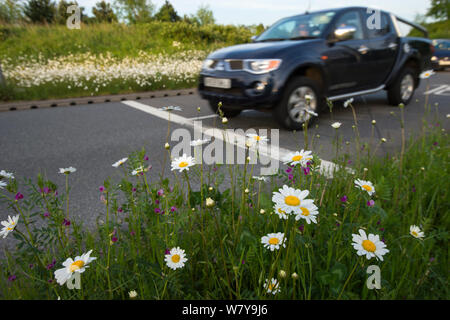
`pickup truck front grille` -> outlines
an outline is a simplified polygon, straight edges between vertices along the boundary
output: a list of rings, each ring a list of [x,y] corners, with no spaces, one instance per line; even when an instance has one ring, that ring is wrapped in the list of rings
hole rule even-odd
[[[243,61],[241,60],[227,60],[230,70],[242,70],[243,68]]]

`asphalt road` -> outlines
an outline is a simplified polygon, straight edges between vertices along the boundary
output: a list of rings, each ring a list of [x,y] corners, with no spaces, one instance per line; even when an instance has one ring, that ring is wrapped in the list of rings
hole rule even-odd
[[[161,170],[167,131],[167,121],[151,112],[147,113],[132,107],[122,102],[105,103],[31,110],[13,111],[0,113],[0,169],[15,173],[16,179],[35,177],[40,172],[63,188],[65,176],[58,173],[59,168],[74,166],[78,171],[70,177],[72,189],[71,198],[71,211],[76,219],[81,219],[85,226],[94,225],[96,217],[104,215],[98,188],[108,176],[117,182],[121,172],[111,166],[114,162],[145,146],[153,168],[150,176],[155,179]],[[400,149],[400,127],[398,119],[390,114],[392,110],[398,114],[398,107],[388,106],[385,91],[376,94],[355,98],[355,104],[361,137],[365,141],[370,141],[372,130],[372,120],[376,120],[374,142],[386,137],[387,142],[378,149],[378,155],[391,154]],[[445,117],[450,111],[450,72],[439,72],[428,81],[424,81],[416,92],[412,103],[405,108],[405,119],[407,135],[417,134],[424,112],[425,92],[430,91],[429,100],[439,119],[443,120],[443,127],[448,130],[450,120]],[[332,141],[336,131],[329,125],[337,120],[343,124],[339,130],[343,137],[343,141],[353,141],[353,115],[350,108],[343,108],[342,104],[336,104],[332,114],[326,111],[309,131],[309,136],[321,135],[310,148],[323,159],[332,161],[333,155]],[[176,111],[172,113],[183,118],[171,122],[171,129],[186,128],[192,133],[192,127],[182,123],[187,119],[195,120],[199,116],[204,126],[222,126],[209,109],[206,101],[201,100],[198,95],[191,95],[139,100],[137,104],[158,108],[172,105],[181,107],[184,111]],[[227,128],[248,129],[280,129],[270,113],[248,111],[229,121]],[[294,132],[281,129],[279,143],[282,148],[295,151],[304,148],[304,132]],[[0,220],[4,220],[10,212],[0,207]],[[4,245],[11,246],[11,240],[0,239],[0,248]],[[166,172],[170,172],[170,166],[167,162]],[[438,102],[438,108],[433,107]]]

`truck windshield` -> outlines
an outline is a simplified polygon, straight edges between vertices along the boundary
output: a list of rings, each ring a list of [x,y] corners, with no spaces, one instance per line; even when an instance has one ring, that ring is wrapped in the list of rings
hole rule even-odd
[[[256,37],[255,42],[292,40],[314,38],[320,37],[326,27],[330,22],[336,13],[335,11],[328,11],[324,12],[314,13],[296,16],[283,19],[276,23],[264,32],[257,38]]]

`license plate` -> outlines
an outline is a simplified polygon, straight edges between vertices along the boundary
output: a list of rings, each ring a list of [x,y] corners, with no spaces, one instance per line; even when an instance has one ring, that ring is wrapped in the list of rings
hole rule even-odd
[[[440,63],[438,64],[443,65],[450,65],[450,61],[444,61],[442,60],[438,62]]]
[[[231,87],[231,79],[213,78],[209,77],[205,77],[204,80],[204,84],[206,87],[210,87],[226,89],[230,89]]]

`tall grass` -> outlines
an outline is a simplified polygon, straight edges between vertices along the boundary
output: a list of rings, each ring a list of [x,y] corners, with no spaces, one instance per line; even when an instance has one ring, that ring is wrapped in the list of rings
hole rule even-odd
[[[13,252],[6,252],[7,259],[1,261],[0,292],[5,299],[129,299],[129,291],[136,290],[138,299],[448,299],[448,230],[449,224],[448,135],[438,121],[424,122],[422,134],[405,143],[404,153],[379,158],[363,154],[352,172],[338,165],[331,179],[316,170],[321,161],[315,157],[309,173],[298,166],[292,168],[284,167],[266,182],[253,179],[250,164],[208,167],[197,163],[186,174],[175,171],[172,183],[167,179],[149,181],[146,173],[136,176],[131,175],[133,169],[149,167],[145,150],[133,153],[123,167],[123,177],[119,182],[106,179],[99,193],[105,206],[104,215],[100,217],[96,226],[83,226],[78,222],[64,223],[67,213],[65,207],[69,194],[41,175],[22,184],[12,178],[0,196],[9,207],[9,214],[20,214],[19,224],[10,235],[18,239],[18,248]],[[273,211],[272,193],[284,185],[311,192],[309,196],[319,208],[318,223],[307,224],[303,219],[280,219]],[[73,258],[89,250],[96,259],[81,276],[81,290],[72,290],[55,283],[54,273],[68,257]],[[380,237],[390,250],[381,261],[358,256],[352,246],[352,236],[361,228]],[[175,247],[184,248],[188,260],[183,268],[170,270],[164,260],[166,253]],[[271,251],[262,247],[261,236],[282,231],[287,239],[286,247]],[[378,265],[381,270],[381,289],[369,290],[366,285],[368,265]],[[354,185],[356,178],[373,181],[376,192],[372,197]],[[272,295],[264,287],[265,279],[277,278],[281,292]],[[425,233],[425,239],[417,239],[408,232],[411,225],[418,225]],[[349,155],[339,146],[336,160],[343,164]],[[14,199],[19,191],[26,195],[24,199]],[[196,186],[188,182],[195,180],[204,182]],[[370,199],[374,199],[374,205],[367,205]],[[231,181],[224,185],[225,177]]]

